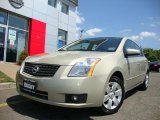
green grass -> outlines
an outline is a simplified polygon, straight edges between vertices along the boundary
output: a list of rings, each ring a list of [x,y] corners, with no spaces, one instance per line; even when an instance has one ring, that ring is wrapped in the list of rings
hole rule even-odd
[[[13,79],[12,79],[6,75],[2,72],[0,70],[0,83],[9,82],[14,82]]]

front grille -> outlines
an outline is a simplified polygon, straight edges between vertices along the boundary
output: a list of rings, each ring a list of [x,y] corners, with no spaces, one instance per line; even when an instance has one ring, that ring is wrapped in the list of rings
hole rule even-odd
[[[23,72],[37,77],[53,77],[57,70],[59,69],[60,65],[45,64],[31,63],[26,62],[24,68]]]
[[[48,93],[44,91],[41,91],[37,90],[34,92],[25,88],[24,87],[20,85],[20,90],[21,92],[31,96],[35,96],[34,97],[46,100],[48,100]]]

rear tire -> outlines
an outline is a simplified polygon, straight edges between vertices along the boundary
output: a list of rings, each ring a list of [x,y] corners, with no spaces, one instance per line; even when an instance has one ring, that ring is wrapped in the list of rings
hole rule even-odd
[[[119,77],[115,76],[112,76],[109,82],[106,87],[105,93],[103,101],[103,104],[100,109],[103,114],[112,114],[117,112],[121,106],[123,102],[124,98],[125,91],[124,90],[124,86],[122,81]]]
[[[139,86],[141,90],[147,90],[147,89],[149,85],[149,72],[147,72],[143,83]]]

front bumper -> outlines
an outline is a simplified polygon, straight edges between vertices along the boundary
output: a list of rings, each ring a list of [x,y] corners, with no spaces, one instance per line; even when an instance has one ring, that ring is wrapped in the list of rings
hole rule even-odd
[[[102,105],[104,94],[104,90],[106,82],[106,77],[101,75],[101,76],[83,77],[67,77],[67,75],[69,71],[71,68],[71,66],[61,66],[54,76],[54,77],[47,78],[37,77],[32,76],[22,73],[21,74],[19,70],[17,73],[16,79],[17,81],[17,90],[19,94],[24,96],[33,100],[52,105],[64,107],[75,108],[93,107],[97,107]],[[36,81],[37,85],[37,91],[41,96],[36,95],[28,91],[23,91],[23,80],[29,80]],[[77,96],[85,95],[87,99],[79,102],[68,102],[66,96],[68,95],[79,95]]]

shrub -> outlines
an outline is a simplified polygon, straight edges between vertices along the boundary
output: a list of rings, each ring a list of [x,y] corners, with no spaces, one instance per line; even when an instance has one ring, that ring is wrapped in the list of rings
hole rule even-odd
[[[20,53],[19,58],[18,64],[21,65],[22,63],[28,55],[28,52],[25,50],[24,50]]]

